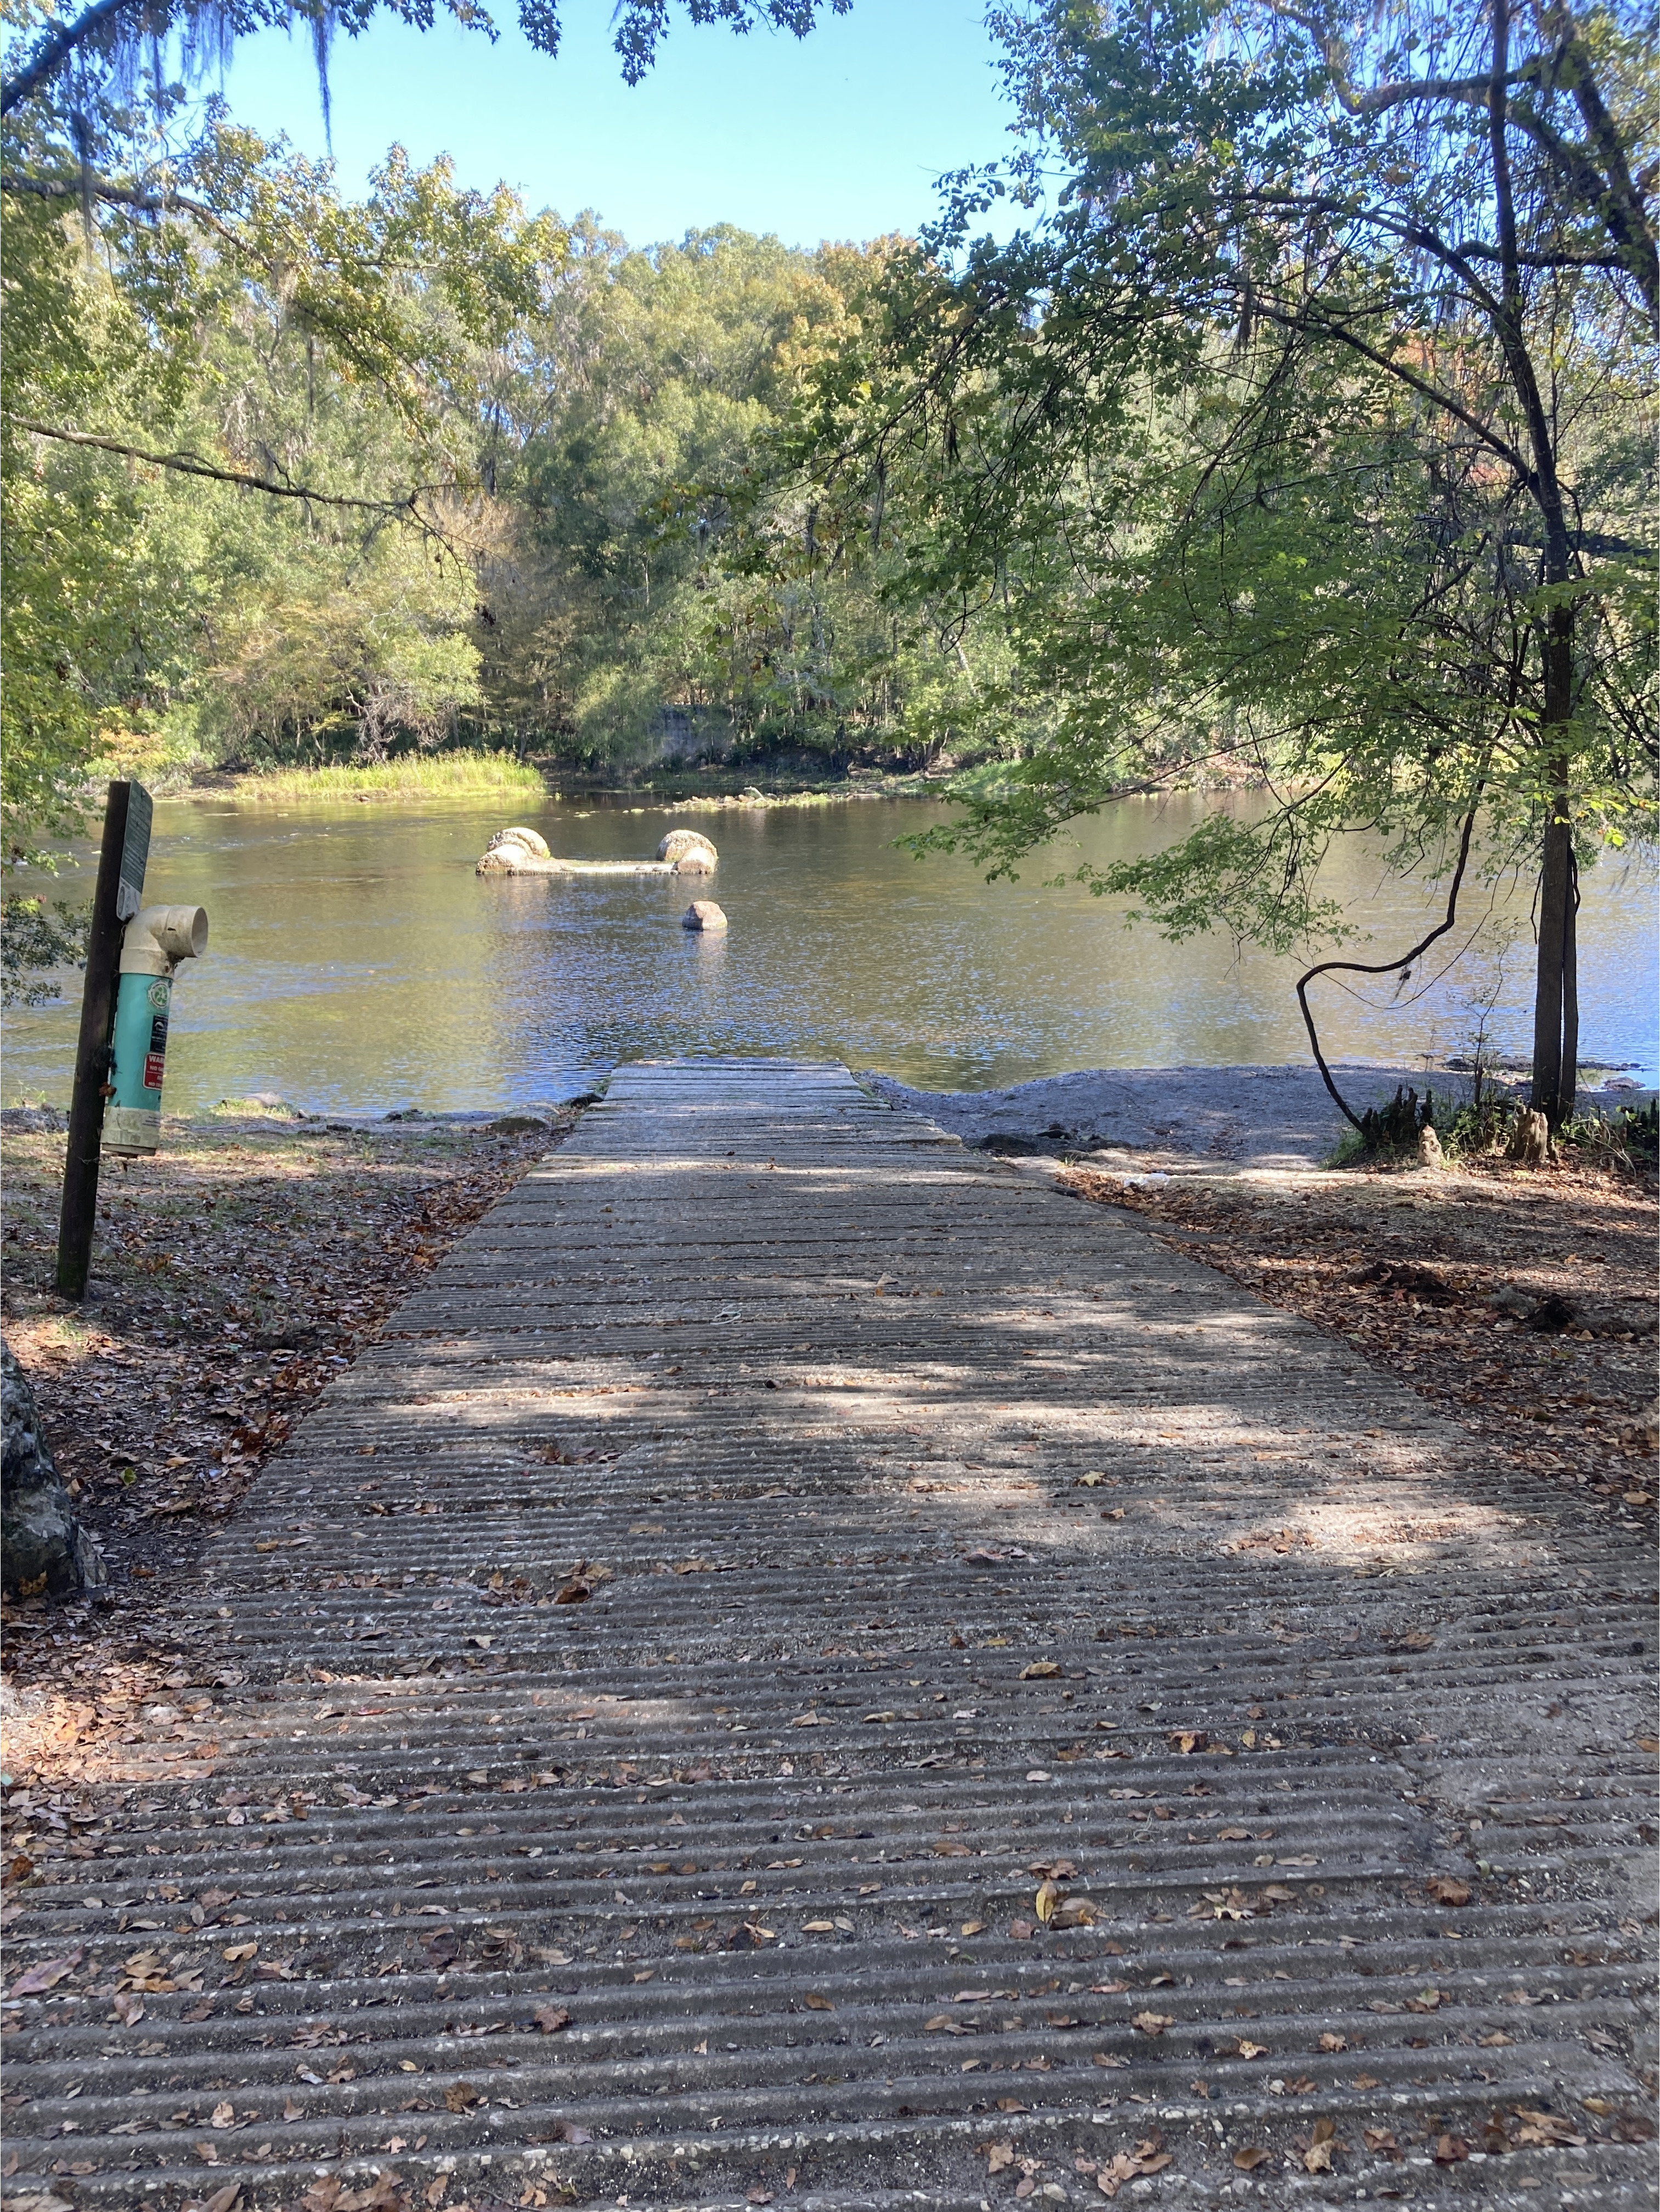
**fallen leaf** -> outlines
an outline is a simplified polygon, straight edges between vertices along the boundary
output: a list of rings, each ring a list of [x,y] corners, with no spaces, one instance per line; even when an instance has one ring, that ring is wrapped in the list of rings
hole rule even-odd
[[[1267,2054],[1268,2048],[1241,2039],[1237,2045],[1237,2055],[1248,2060],[1258,2058]]]
[[[1235,2151],[1232,2155],[1232,2164],[1241,2171],[1252,2172],[1273,2155],[1268,2148],[1252,2146]]]
[[[233,2106],[228,2101],[222,2101],[214,2107],[210,2117],[210,2124],[218,2130],[225,2130],[233,2126],[236,2119]]]
[[[1139,2013],[1134,2016],[1133,2024],[1137,2030],[1150,2037],[1158,2037],[1171,2025],[1174,2024],[1174,2016],[1164,2015],[1148,2010]]]
[[[473,2106],[482,2101],[483,2093],[474,2086],[463,2081],[450,2086],[444,2093],[444,2101],[447,2109],[452,2112],[465,2113]]]
[[[836,2007],[828,1997],[818,1993],[807,1993],[802,2001],[807,2008],[823,2012],[835,2012]]]
[[[1015,2153],[1012,2143],[1007,2142],[984,2146],[990,2173],[995,2174],[1014,2164]]]
[[[1041,1659],[1033,1662],[1021,1670],[1018,1680],[1025,1680],[1048,1679],[1058,1676],[1062,1671],[1058,1662],[1049,1659]]]
[[[1340,2033],[1327,2031],[1323,2033],[1319,2039],[1319,2049],[1325,2052],[1340,2052],[1349,2048],[1347,2039]]]
[[[70,1974],[85,1956],[85,1946],[79,1946],[70,1954],[26,1970],[11,1986],[7,1995],[12,1998],[44,1993],[55,1986]]]
[[[1517,2140],[1519,2144],[1573,2147],[1582,2146],[1586,2138],[1576,2130],[1572,2122],[1547,2111],[1517,2106],[1515,2116],[1521,2124]]]
[[[1426,1884],[1426,1892],[1437,1903],[1453,1907],[1462,1906],[1470,1902],[1471,1892],[1468,1883],[1448,1875],[1438,1875],[1430,1878]]]
[[[532,2017],[535,2025],[543,2033],[554,2033],[564,2029],[569,2023],[570,2015],[568,2009],[550,2005],[542,2005],[535,2008]]]
[[[1034,1906],[1039,1921],[1047,1925],[1052,1918],[1061,1893],[1057,1885],[1053,1881],[1044,1880],[1036,1894]]]
[[[234,1964],[253,1957],[257,1953],[258,1946],[257,1942],[251,1941],[225,1948],[221,1954],[227,1962]]]
[[[1433,2154],[1436,2164],[1450,2165],[1463,2161],[1469,2157],[1468,2145],[1461,2138],[1450,2134],[1444,2134],[1436,2140]]]

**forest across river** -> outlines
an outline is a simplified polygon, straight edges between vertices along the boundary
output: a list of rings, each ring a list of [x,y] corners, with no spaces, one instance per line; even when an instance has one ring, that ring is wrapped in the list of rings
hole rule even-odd
[[[571,1097],[623,1057],[702,1052],[828,1055],[927,1090],[982,1090],[1080,1068],[1308,1063],[1292,984],[1301,965],[1212,936],[1172,945],[1080,886],[1045,887],[1063,869],[1164,843],[1187,830],[1205,799],[1127,801],[1030,861],[1018,882],[986,884],[967,860],[912,856],[894,841],[947,816],[927,800],[678,809],[629,799],[502,805],[246,806],[213,798],[159,802],[146,898],[201,902],[212,918],[209,952],[182,972],[176,995],[166,1100],[178,1112],[266,1092],[313,1112],[499,1110]],[[1530,1042],[1529,886],[1467,884],[1458,928],[1396,997],[1393,978],[1349,993],[1335,978],[1318,987],[1323,1043],[1331,1057],[1407,1067],[1469,1053],[1485,1007],[1488,1048],[1524,1059]],[[1580,927],[1582,1060],[1655,1081],[1657,974],[1653,860],[1614,857],[1585,873]],[[715,878],[477,878],[472,863],[508,818],[530,823],[565,857],[648,857],[671,822],[702,828],[721,852]],[[1390,957],[1429,927],[1445,894],[1425,880],[1402,884],[1356,838],[1332,854],[1322,882],[1363,931],[1355,957]],[[78,1007],[73,977],[62,1000],[9,1017],[5,1097],[67,1103]],[[725,936],[692,936],[677,926],[692,891],[716,896],[731,920]]]

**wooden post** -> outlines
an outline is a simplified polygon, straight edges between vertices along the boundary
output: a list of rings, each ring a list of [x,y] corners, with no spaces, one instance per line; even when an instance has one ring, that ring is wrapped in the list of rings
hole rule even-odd
[[[94,1233],[118,966],[124,922],[139,909],[149,845],[152,801],[142,785],[122,781],[109,784],[86,960],[82,1006],[70,1114],[57,1259],[56,1289],[61,1296],[79,1301],[86,1293]]]

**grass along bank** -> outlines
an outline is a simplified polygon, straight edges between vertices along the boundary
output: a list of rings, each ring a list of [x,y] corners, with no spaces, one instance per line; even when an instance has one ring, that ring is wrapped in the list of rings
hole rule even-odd
[[[550,794],[539,769],[506,753],[450,752],[401,756],[385,762],[280,768],[197,782],[193,790],[209,789],[243,805],[455,799],[471,801],[495,798],[542,804]]]

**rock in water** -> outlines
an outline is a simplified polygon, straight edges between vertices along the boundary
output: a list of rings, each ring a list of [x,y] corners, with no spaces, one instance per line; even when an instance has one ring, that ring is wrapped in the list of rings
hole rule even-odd
[[[718,857],[714,845],[703,834],[683,826],[669,830],[660,842],[656,854],[658,860],[669,863],[677,873],[707,873],[714,871]]]
[[[716,933],[727,931],[728,926],[727,919],[721,907],[714,902],[699,899],[692,902],[682,917],[681,925],[684,930],[700,933]]]
[[[476,873],[508,872],[550,872],[551,856],[545,841],[533,830],[522,826],[513,826],[495,834],[477,865]]]
[[[1419,1133],[1418,1154],[1420,1165],[1427,1170],[1439,1170],[1444,1166],[1444,1155],[1438,1133],[1432,1124],[1426,1122]]]
[[[0,1460],[0,1571],[7,1596],[31,1595],[45,1590],[58,1596],[107,1582],[107,1569],[94,1539],[77,1522],[69,1495],[41,1434],[31,1385],[8,1346],[0,1343],[0,1429],[4,1430]]]

